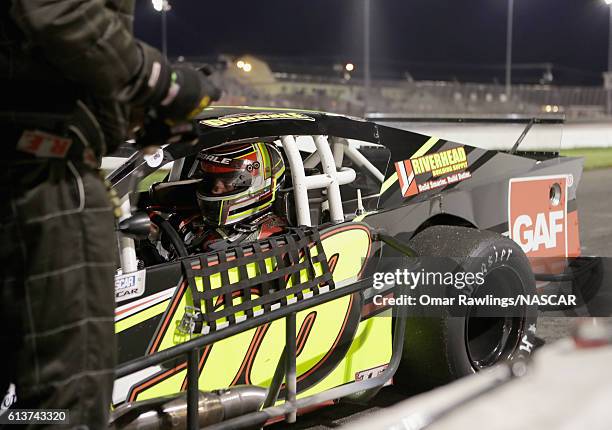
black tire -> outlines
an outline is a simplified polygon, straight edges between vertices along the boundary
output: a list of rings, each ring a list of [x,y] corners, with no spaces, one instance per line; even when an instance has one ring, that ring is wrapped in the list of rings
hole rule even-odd
[[[452,316],[408,316],[402,361],[394,381],[414,393],[438,386],[501,362],[530,356],[535,344],[535,326],[537,318],[537,306],[524,306],[500,315],[498,307],[495,316],[476,316],[474,307],[452,308]],[[445,271],[451,266],[467,273],[483,273],[484,283],[473,288],[466,288],[460,292],[474,298],[483,296],[495,286],[494,292],[515,297],[519,294],[531,295],[536,293],[534,276],[527,258],[521,249],[515,242],[496,233],[468,228],[451,226],[434,226],[420,232],[409,243],[418,254],[420,263],[425,270]],[[448,261],[449,267],[444,264],[439,261]]]
[[[578,257],[571,261],[570,268],[576,269],[576,276],[572,283],[572,292],[579,298],[580,302],[586,305],[590,309],[592,307],[596,308],[597,302],[596,298],[601,288],[604,284],[603,280],[605,271],[602,257]]]

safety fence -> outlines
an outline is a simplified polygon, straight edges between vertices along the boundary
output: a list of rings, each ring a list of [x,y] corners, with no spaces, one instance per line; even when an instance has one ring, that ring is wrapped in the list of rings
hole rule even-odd
[[[606,119],[607,91],[601,87],[560,87],[549,85],[514,85],[509,97],[503,85],[438,81],[401,81],[373,80],[367,96],[362,82],[358,80],[346,80],[323,77],[276,73],[273,80],[262,82],[250,82],[225,73],[220,81],[225,91],[222,102],[231,105],[263,105],[275,107],[287,107],[320,110],[360,116],[366,111],[371,112],[422,114],[472,113],[505,114],[513,113],[523,114],[564,113],[568,119]]]

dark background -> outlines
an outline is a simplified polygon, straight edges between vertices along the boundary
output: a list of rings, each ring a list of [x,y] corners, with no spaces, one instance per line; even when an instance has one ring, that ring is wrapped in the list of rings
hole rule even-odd
[[[359,67],[363,57],[363,0],[268,0],[250,1],[170,0],[172,9],[168,13],[168,52],[170,57],[187,56],[215,56],[222,53],[237,55],[252,54],[271,59],[282,57],[306,65],[353,61]],[[492,82],[504,82],[507,0],[372,0],[372,60],[374,77],[396,77],[408,72],[416,79],[453,79]],[[607,67],[609,11],[603,0],[515,0],[513,62],[518,63],[553,63],[554,84],[601,84],[601,74]],[[157,47],[161,46],[161,19],[148,0],[138,0],[134,30],[138,36]],[[517,81],[531,82],[540,78],[543,66],[534,66],[533,70],[517,68],[514,75]]]

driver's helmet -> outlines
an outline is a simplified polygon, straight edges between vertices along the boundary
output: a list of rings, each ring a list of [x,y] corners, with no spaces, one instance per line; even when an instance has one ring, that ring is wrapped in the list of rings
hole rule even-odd
[[[198,204],[207,223],[217,226],[229,225],[250,219],[268,210],[272,205],[276,197],[276,192],[284,180],[285,164],[279,151],[272,143],[253,143],[229,145],[216,149],[200,152],[197,157],[197,165],[192,177],[201,179],[197,186],[197,196]]]

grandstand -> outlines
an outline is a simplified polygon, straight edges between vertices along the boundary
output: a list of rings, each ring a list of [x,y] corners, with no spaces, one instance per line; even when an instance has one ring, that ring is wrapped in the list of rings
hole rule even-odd
[[[565,113],[568,119],[602,119],[606,117],[607,92],[603,87],[589,86],[557,86],[545,83],[513,85],[510,98],[506,95],[504,86],[496,83],[447,81],[415,80],[408,75],[403,79],[373,79],[366,107],[363,82],[359,75],[355,76],[331,68],[314,65],[299,67],[291,67],[250,56],[235,57],[220,56],[222,84],[225,92],[221,102],[230,105],[260,105],[321,110],[357,116],[362,116],[365,111],[410,114],[477,114],[481,113],[498,114],[524,114]],[[239,60],[249,64],[248,71],[236,66]],[[191,62],[198,63],[197,59],[190,59]]]

